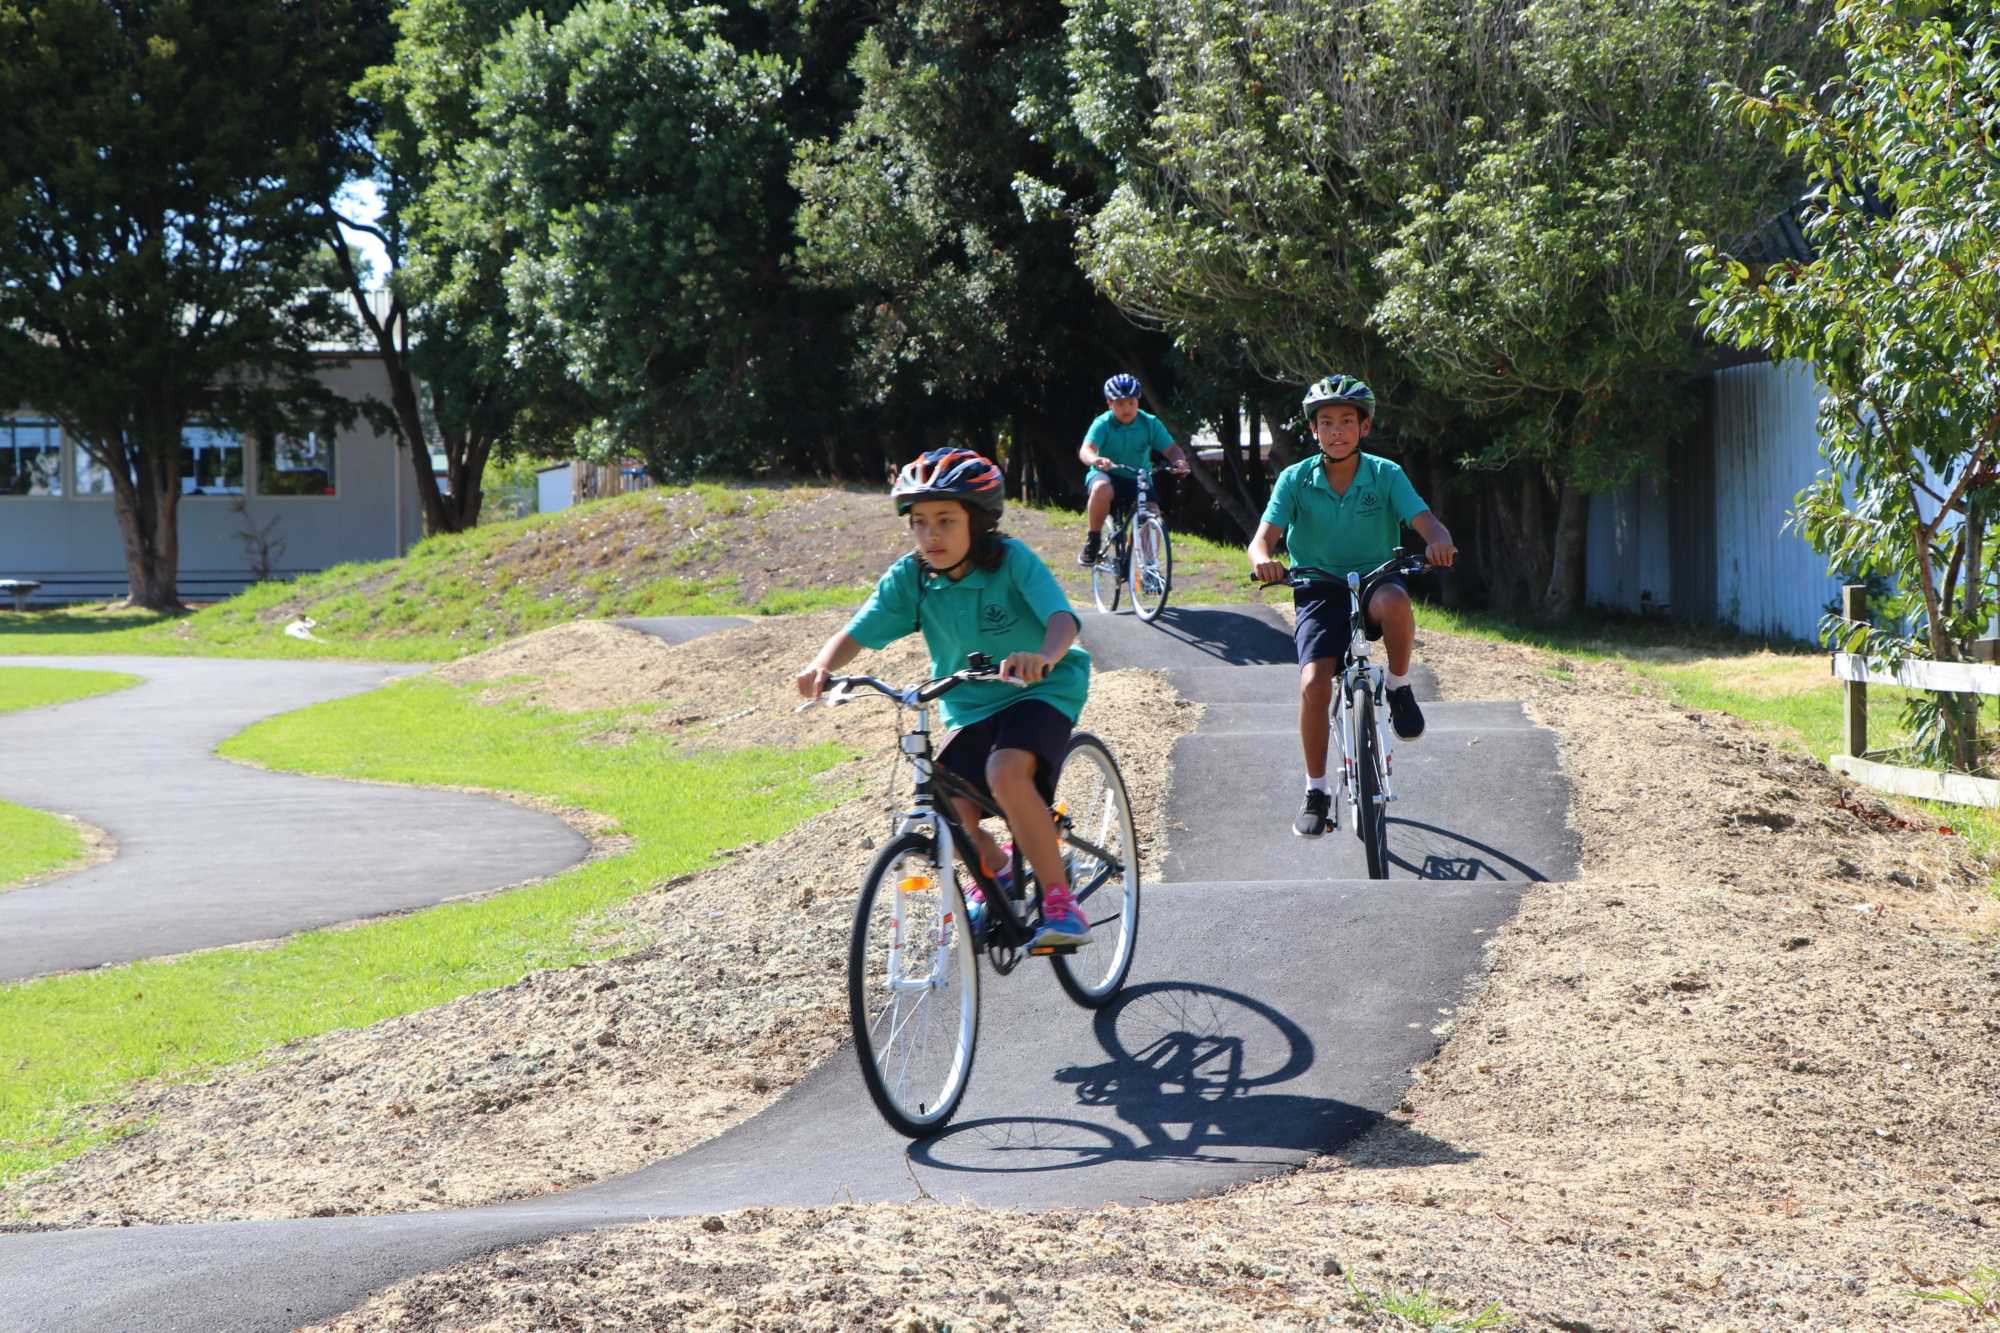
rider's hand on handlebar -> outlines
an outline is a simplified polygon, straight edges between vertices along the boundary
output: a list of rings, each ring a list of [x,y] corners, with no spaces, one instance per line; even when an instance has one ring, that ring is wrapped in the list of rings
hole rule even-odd
[[[1288,576],[1287,567],[1281,562],[1274,559],[1256,563],[1253,567],[1253,575],[1259,581],[1265,583],[1275,583],[1284,582]]]
[[[819,699],[832,673],[816,662],[809,665],[798,673],[795,680],[799,694],[808,701]]]
[[[1449,541],[1428,543],[1425,550],[1425,558],[1430,565],[1437,567],[1449,567],[1453,565],[1457,551],[1455,544]]]
[[[1027,685],[1040,681],[1046,676],[1050,668],[1050,661],[1039,653],[1022,651],[1009,655],[1000,666],[999,676],[1000,680]]]

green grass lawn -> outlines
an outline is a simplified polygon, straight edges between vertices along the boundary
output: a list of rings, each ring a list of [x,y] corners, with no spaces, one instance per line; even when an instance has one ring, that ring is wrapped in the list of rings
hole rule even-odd
[[[122,689],[139,683],[140,677],[126,673],[37,667],[0,667],[0,713],[61,703]]]
[[[612,941],[592,921],[605,909],[677,874],[701,868],[721,849],[772,838],[849,794],[812,783],[811,776],[848,756],[840,747],[688,754],[643,730],[615,746],[601,739],[620,714],[561,715],[510,704],[483,706],[464,690],[420,678],[262,722],[223,745],[223,754],[301,772],[412,782],[466,784],[529,794],[606,814],[634,845],[620,855],[580,865],[539,885],[355,927],[308,932],[269,949],[215,951],[0,986],[0,1181],[77,1154],[91,1145],[77,1111],[146,1077],[186,1077],[298,1038],[410,1012],[610,951]]]
[[[82,838],[72,824],[45,812],[0,801],[0,892],[18,886],[28,879],[58,871],[82,861],[87,853]]]
[[[0,802],[0,892],[32,877],[47,874],[81,861],[87,853],[81,837],[71,824],[49,813]],[[21,667],[0,667],[0,714],[83,698],[136,685],[140,678],[124,673]]]

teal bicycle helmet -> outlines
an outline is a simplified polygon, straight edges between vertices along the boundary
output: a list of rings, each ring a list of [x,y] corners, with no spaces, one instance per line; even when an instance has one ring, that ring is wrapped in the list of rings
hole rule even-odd
[[[1376,403],[1373,392],[1365,382],[1352,376],[1342,374],[1328,376],[1316,382],[1307,390],[1302,403],[1305,419],[1310,425],[1317,407],[1330,403],[1353,405],[1364,419],[1373,419]]]

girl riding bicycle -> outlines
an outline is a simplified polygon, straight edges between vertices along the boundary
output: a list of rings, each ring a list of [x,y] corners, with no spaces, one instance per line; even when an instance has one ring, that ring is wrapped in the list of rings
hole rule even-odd
[[[868,601],[796,677],[799,693],[817,699],[829,679],[864,648],[879,649],[911,632],[922,632],[938,677],[957,671],[975,651],[1001,662],[1000,679],[969,681],[939,701],[950,734],[937,761],[996,800],[1043,891],[1043,925],[1029,948],[1068,948],[1087,940],[1090,928],[1070,889],[1049,805],[1073,728],[1087,696],[1091,658],[1074,644],[1081,624],[1047,566],[1029,548],[997,530],[1003,506],[1003,475],[991,461],[967,449],[943,448],[928,452],[903,468],[891,492],[899,515],[906,515],[915,550],[885,571]],[[996,880],[1010,858],[978,824],[979,809],[960,800],[958,812],[975,839],[983,870]],[[976,927],[985,905],[975,887],[966,896]]]
[[[1398,464],[1360,450],[1372,427],[1376,399],[1367,383],[1339,374],[1318,381],[1306,392],[1302,408],[1320,450],[1280,474],[1247,555],[1256,578],[1266,581],[1282,581],[1286,569],[1272,554],[1281,538],[1294,563],[1319,567],[1338,575],[1372,570],[1389,558],[1405,521],[1423,537],[1431,566],[1451,566],[1457,551],[1449,532],[1423,502]],[[1345,585],[1328,584],[1323,589],[1295,591],[1295,641],[1300,668],[1300,728],[1308,791],[1293,831],[1303,837],[1319,837],[1329,828],[1332,793],[1326,777],[1329,705],[1349,639],[1349,596]],[[1368,639],[1384,641],[1388,667],[1386,699],[1396,735],[1406,743],[1421,737],[1425,724],[1408,679],[1415,634],[1414,610],[1402,581],[1390,575],[1360,589]]]

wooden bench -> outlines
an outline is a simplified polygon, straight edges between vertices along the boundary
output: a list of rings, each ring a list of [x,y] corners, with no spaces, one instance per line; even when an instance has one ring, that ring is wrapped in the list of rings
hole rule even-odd
[[[12,579],[0,579],[0,594],[12,595],[16,612],[26,612],[29,596],[42,586],[40,582],[34,580]]]

